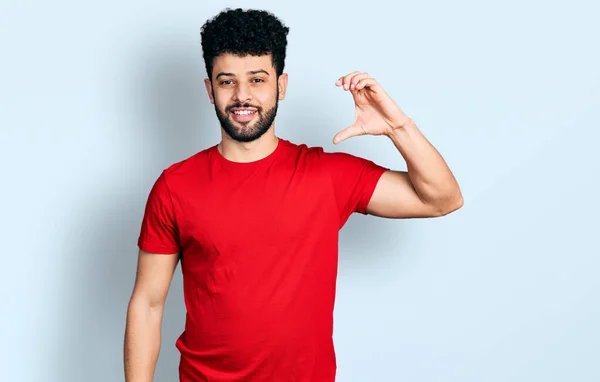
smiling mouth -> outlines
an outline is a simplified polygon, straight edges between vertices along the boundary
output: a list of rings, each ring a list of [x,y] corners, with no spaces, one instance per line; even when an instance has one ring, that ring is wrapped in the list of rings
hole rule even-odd
[[[257,110],[251,109],[240,108],[236,108],[230,111],[231,117],[234,121],[242,123],[246,123],[251,121],[257,113]]]
[[[242,116],[251,115],[255,114],[257,112],[254,110],[236,110],[231,112],[233,113],[233,114]]]

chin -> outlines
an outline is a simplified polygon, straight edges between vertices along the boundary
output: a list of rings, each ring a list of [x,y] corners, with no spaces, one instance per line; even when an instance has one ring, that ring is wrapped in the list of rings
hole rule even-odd
[[[225,131],[229,137],[233,140],[240,142],[251,142],[261,137],[264,133],[256,129],[254,125],[245,125],[239,128],[237,123],[236,125],[231,125],[226,128],[225,127]]]
[[[216,107],[217,116],[225,133],[234,141],[247,143],[257,140],[270,130],[276,115],[277,105],[266,113],[256,113],[253,118],[246,121],[236,121],[231,115],[227,115],[223,113]]]

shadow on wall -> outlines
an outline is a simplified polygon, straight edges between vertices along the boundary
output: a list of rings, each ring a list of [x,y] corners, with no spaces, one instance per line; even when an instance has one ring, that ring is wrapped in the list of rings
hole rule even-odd
[[[123,179],[108,179],[109,188],[95,193],[84,205],[77,206],[79,221],[71,220],[68,237],[80,239],[64,244],[71,254],[64,286],[62,316],[55,327],[56,339],[48,381],[65,382],[99,382],[123,380],[123,343],[127,305],[133,288],[137,263],[137,240],[146,199],[152,185],[163,168],[217,142],[220,136],[212,105],[208,100],[203,82],[205,71],[200,51],[170,47],[163,49],[152,47],[150,56],[140,57],[133,62],[137,67],[128,69],[124,80],[131,84],[132,97],[127,99],[135,109],[133,120],[135,132],[123,132],[131,135],[136,146],[128,153],[120,153],[120,158],[131,158],[129,173],[122,171]],[[179,354],[174,343],[184,327],[186,310],[183,301],[181,271],[178,265],[166,304],[163,322],[161,351],[155,375],[155,381],[178,381]],[[81,235],[81,223],[93,228]]]

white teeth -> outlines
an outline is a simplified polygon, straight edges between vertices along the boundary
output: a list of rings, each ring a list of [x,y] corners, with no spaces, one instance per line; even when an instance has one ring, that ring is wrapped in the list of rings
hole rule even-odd
[[[247,115],[252,114],[255,112],[253,111],[234,111],[234,114],[239,115]]]

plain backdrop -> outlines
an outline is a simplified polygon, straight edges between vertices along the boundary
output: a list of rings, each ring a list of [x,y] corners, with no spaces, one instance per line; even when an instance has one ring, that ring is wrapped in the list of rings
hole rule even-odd
[[[220,129],[202,83],[206,75],[202,59],[199,30],[204,21],[227,7],[261,8],[274,12],[291,28],[286,71],[289,75],[288,97],[281,103],[275,130],[282,138],[358,155],[400,170],[406,164],[387,137],[357,137],[335,146],[331,138],[355,119],[351,95],[333,85],[340,76],[359,69],[374,76],[445,157],[460,183],[465,200],[463,209],[439,219],[389,220],[355,214],[340,233],[340,262],[334,333],[340,382],[388,381],[491,382],[600,381],[600,304],[599,187],[600,99],[599,6],[594,1],[440,1],[296,2],[266,1],[240,2],[107,0],[100,2],[1,0],[0,10],[1,241],[0,380],[15,382],[101,382],[123,380],[122,349],[126,307],[134,281],[139,227],[148,191],[162,169],[220,141]],[[183,328],[185,312],[179,267],[168,295],[156,381],[176,381],[179,355],[173,344]]]

